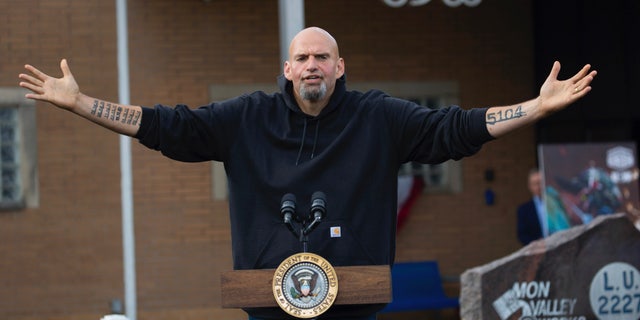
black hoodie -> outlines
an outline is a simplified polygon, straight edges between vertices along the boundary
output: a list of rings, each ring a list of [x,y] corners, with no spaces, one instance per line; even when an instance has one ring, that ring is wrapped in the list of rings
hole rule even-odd
[[[377,89],[364,93],[346,90],[345,77],[338,79],[329,104],[316,117],[303,114],[293,96],[291,82],[280,76],[278,82],[281,92],[273,94],[257,92],[194,109],[181,105],[171,108],[159,105],[144,109],[140,129],[136,137],[143,144],[173,159],[190,162],[215,160],[223,161],[228,179],[234,269],[276,268],[287,256],[303,251],[301,243],[285,226],[280,210],[282,196],[290,192],[297,197],[297,215],[308,217],[312,193],[322,191],[326,196],[326,216],[309,237],[308,251],[321,255],[334,266],[361,265],[392,265],[395,255],[397,176],[400,165],[405,162],[438,163],[471,155],[480,150],[482,144],[492,139],[486,128],[484,108],[465,110],[455,106],[438,109],[432,109],[389,96]],[[247,310],[254,316],[268,318],[272,310]],[[329,317],[342,309],[335,306],[321,317]],[[283,311],[274,310],[278,318],[288,318]]]

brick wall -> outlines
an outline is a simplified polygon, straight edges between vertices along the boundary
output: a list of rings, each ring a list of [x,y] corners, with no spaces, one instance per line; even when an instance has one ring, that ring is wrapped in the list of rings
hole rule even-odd
[[[97,319],[108,312],[109,299],[123,298],[120,205],[120,177],[118,136],[50,105],[39,103],[37,112],[40,206],[34,209],[0,213],[0,319]],[[349,81],[456,81],[459,85],[461,106],[472,107],[513,103],[533,96],[533,57],[530,1],[485,1],[476,8],[448,8],[439,0],[420,7],[389,8],[380,1],[306,1],[306,24],[321,26],[335,35],[345,60]],[[211,201],[211,167],[209,163],[191,164],[175,162],[132,142],[139,319],[242,319],[242,311],[219,309],[219,272],[231,269],[230,236],[226,201]],[[195,107],[209,102],[208,85],[215,84],[270,83],[282,71],[279,57],[277,1],[211,1],[129,0],[131,102],[142,105],[183,103]],[[518,248],[515,233],[515,206],[527,198],[525,183],[527,171],[535,162],[535,145],[531,127],[486,145],[477,156],[463,160],[463,193],[426,195],[420,198],[398,238],[397,260],[438,259],[444,275],[455,276],[468,268],[499,258]],[[15,86],[23,65],[29,63],[59,77],[59,60],[66,57],[84,93],[109,100],[118,100],[117,79],[115,8],[114,1],[27,0],[0,2],[0,86]],[[486,207],[482,193],[490,186],[496,193],[496,205]],[[490,168],[496,170],[495,182],[484,182],[484,171]]]

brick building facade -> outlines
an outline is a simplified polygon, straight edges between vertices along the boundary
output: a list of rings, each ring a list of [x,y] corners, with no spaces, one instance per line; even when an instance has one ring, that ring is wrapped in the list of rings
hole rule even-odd
[[[123,298],[119,136],[48,104],[36,103],[37,203],[21,209],[0,211],[0,319],[96,319],[109,312],[109,300]],[[380,1],[326,1],[306,1],[305,24],[323,27],[337,38],[349,83],[445,83],[455,88],[452,100],[467,108],[516,103],[535,96],[531,1],[489,0],[475,7],[450,7],[436,0],[422,6],[393,8]],[[243,319],[242,311],[220,309],[219,273],[231,269],[229,221],[226,201],[214,198],[212,163],[177,163],[132,141],[138,306],[138,319]],[[194,107],[209,103],[214,85],[245,85],[274,82],[283,67],[279,57],[278,1],[129,0],[128,9],[131,101],[136,104],[186,104]],[[468,268],[489,262],[520,248],[515,235],[515,206],[528,198],[525,179],[536,158],[533,128],[526,128],[488,144],[475,156],[461,161],[462,191],[425,193],[417,201],[406,225],[398,234],[396,261],[438,260],[444,275],[453,279]],[[26,0],[0,2],[0,87],[17,89],[18,77],[27,62],[52,75],[60,76],[59,59],[67,58],[83,93],[112,101],[118,101],[115,1]],[[486,205],[483,193],[490,188],[496,195],[495,205]],[[496,172],[494,181],[484,179],[487,169]]]

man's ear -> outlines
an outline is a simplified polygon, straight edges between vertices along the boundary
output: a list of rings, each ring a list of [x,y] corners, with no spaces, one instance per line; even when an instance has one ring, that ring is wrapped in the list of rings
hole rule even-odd
[[[345,72],[345,67],[344,60],[343,58],[339,58],[337,67],[336,72],[336,79],[337,79],[343,76]]]
[[[291,80],[291,66],[289,62],[290,61],[285,61],[284,64],[283,71],[284,75],[287,80]]]

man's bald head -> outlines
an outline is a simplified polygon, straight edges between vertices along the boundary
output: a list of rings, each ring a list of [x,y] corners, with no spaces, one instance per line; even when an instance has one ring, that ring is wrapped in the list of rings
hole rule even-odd
[[[323,29],[318,27],[309,27],[302,30],[296,34],[290,43],[289,50],[289,60],[292,56],[292,50],[294,50],[297,42],[305,40],[311,38],[316,39],[320,39],[317,37],[322,37],[330,47],[335,50],[336,57],[339,57],[339,50],[337,42],[333,36],[330,33]]]
[[[311,115],[317,115],[326,105],[334,91],[336,80],[344,74],[344,61],[340,57],[337,42],[327,31],[317,27],[310,27],[299,32],[291,41],[288,60],[284,64],[284,76],[293,83],[294,95],[302,110]]]

